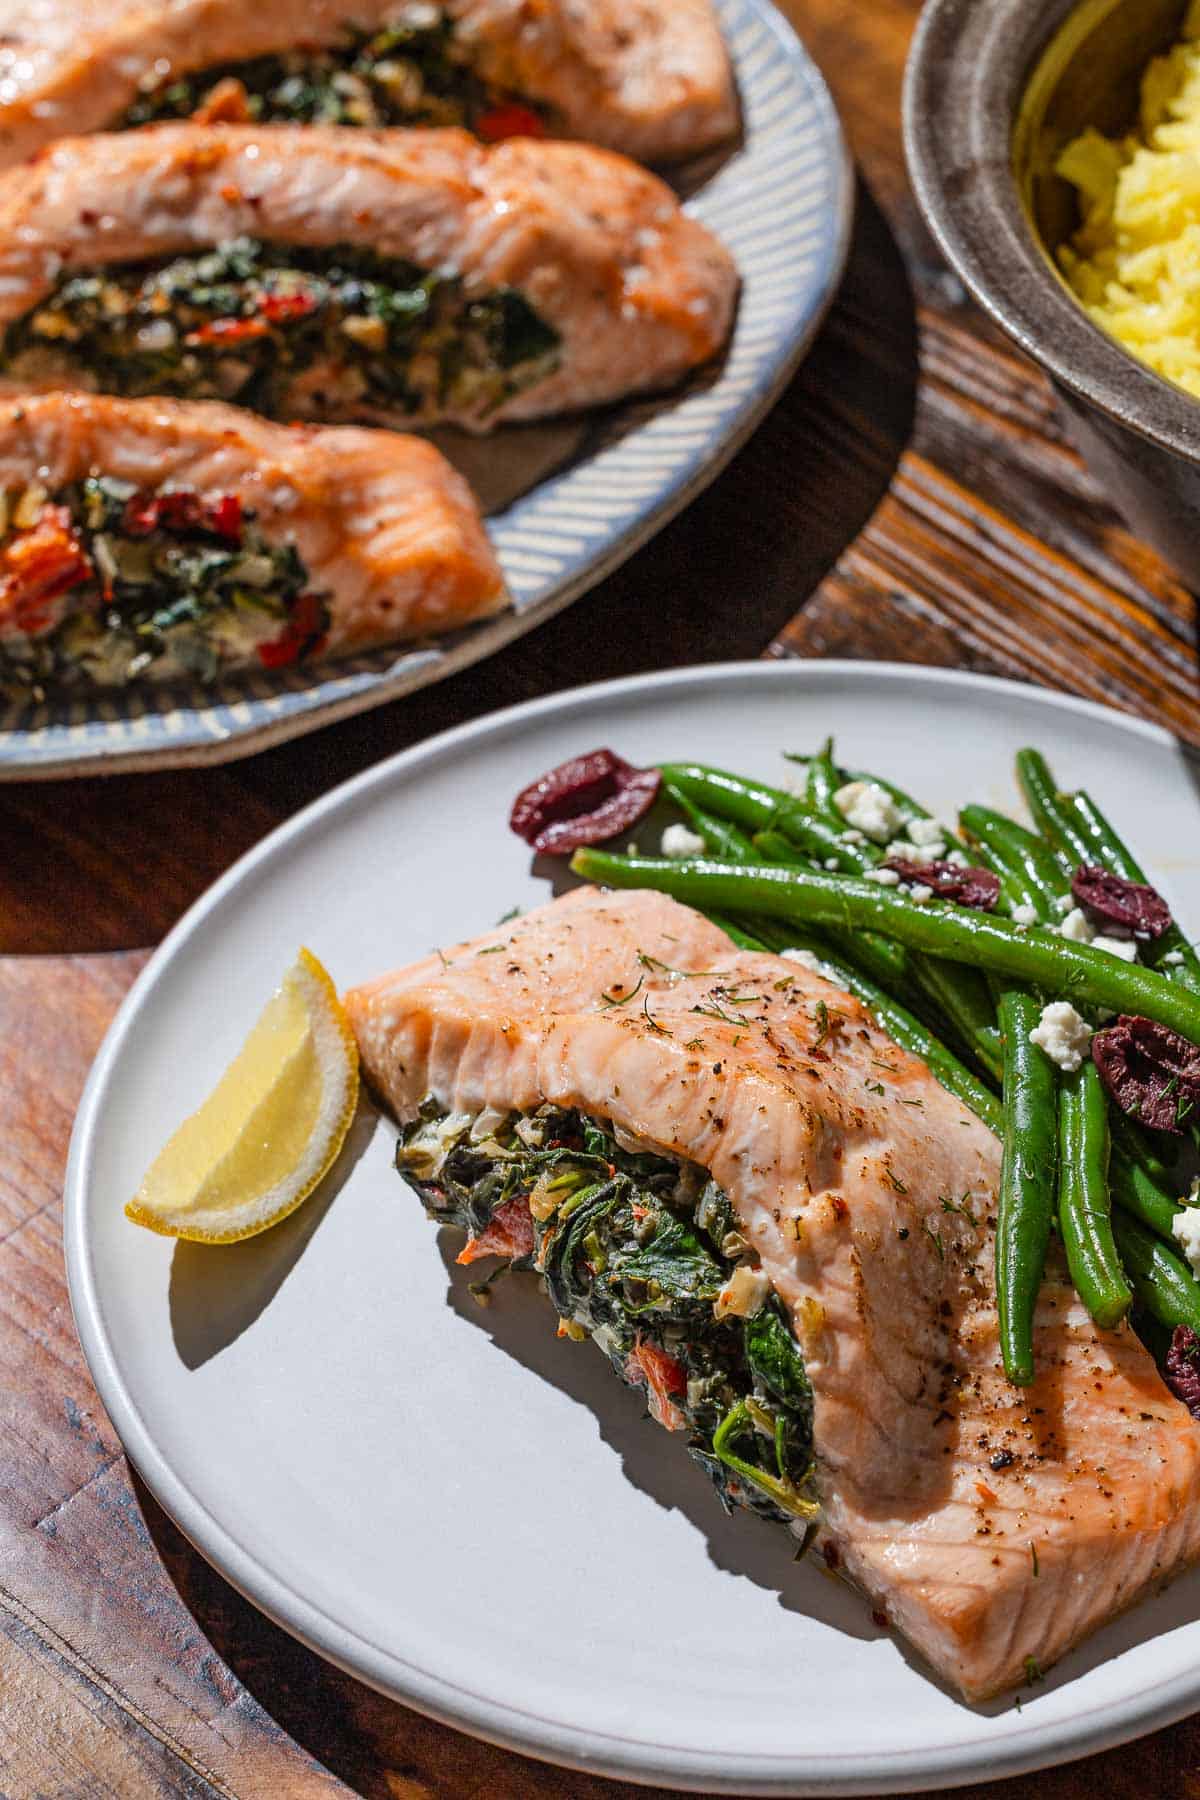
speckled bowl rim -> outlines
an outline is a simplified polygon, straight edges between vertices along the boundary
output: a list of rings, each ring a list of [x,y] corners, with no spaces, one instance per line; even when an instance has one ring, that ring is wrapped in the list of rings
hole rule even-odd
[[[1146,367],[1094,324],[1060,278],[1025,216],[1012,161],[1012,133],[1021,98],[1041,54],[1078,5],[1080,0],[927,0],[909,55],[903,95],[904,142],[911,180],[924,218],[946,260],[987,314],[1067,391],[1150,442],[1193,463],[1200,462],[1200,403]]]

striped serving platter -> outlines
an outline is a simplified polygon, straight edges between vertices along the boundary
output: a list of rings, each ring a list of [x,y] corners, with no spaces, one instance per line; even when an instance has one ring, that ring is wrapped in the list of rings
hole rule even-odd
[[[615,409],[594,423],[547,432],[549,471],[490,515],[489,524],[514,604],[499,618],[433,643],[374,653],[324,667],[232,678],[214,688],[178,686],[0,708],[0,780],[192,765],[239,757],[414,691],[485,657],[563,608],[625,560],[714,479],[780,394],[809,346],[836,291],[844,267],[853,212],[853,177],[835,109],[818,70],[771,0],[716,0],[738,79],[744,118],[743,143],[706,178],[699,170],[686,208],[722,236],[737,261],[744,285],[732,345],[720,368],[674,396]],[[477,479],[480,459],[492,455],[498,467],[515,458],[514,431],[526,431],[519,453],[528,459],[528,428],[507,428],[471,451],[465,471]]]

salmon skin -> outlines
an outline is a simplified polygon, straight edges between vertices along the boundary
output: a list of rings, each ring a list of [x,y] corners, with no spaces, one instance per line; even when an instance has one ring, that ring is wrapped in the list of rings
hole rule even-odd
[[[238,0],[87,0],[10,0],[3,10],[3,103],[0,107],[0,167],[20,161],[63,135],[112,129],[119,123],[204,106],[211,116],[312,119],[353,125],[468,124],[495,135],[511,135],[512,125],[580,138],[651,162],[695,154],[729,139],[737,130],[738,109],[729,62],[709,0],[480,0],[354,0],[273,0],[251,7]]]
[[[1001,1147],[986,1128],[876,1026],[858,1002],[790,959],[739,951],[702,916],[656,893],[579,891],[460,947],[354,989],[345,997],[371,1085],[403,1123],[426,1101],[465,1119],[529,1113],[547,1101],[608,1122],[627,1140],[700,1165],[721,1186],[795,1332],[813,1392],[819,1548],[964,1697],[977,1701],[1021,1682],[1196,1557],[1200,1544],[1200,1432],[1130,1328],[1098,1332],[1072,1291],[1061,1256],[1052,1252],[1037,1318],[1037,1384],[1018,1392],[1003,1379],[991,1269]]]
[[[577,409],[672,385],[716,354],[728,336],[737,289],[736,270],[726,251],[657,178],[620,156],[581,145],[516,140],[487,149],[459,131],[355,132],[333,127],[239,127],[186,125],[63,141],[32,165],[0,177],[0,379],[9,390],[64,386],[238,401],[270,415],[387,424],[454,422],[475,429]]]
[[[434,447],[421,439],[360,428],[281,427],[219,404],[119,400],[88,395],[44,394],[0,402],[0,677],[8,686],[117,685],[135,677],[212,676],[240,667],[275,668],[319,654],[341,655],[461,626],[493,614],[507,603],[501,572],[468,487]]]

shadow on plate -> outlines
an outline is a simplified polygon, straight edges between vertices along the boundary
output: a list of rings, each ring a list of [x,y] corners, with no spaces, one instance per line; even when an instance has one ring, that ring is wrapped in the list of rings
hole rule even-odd
[[[711,1561],[723,1571],[744,1577],[777,1595],[780,1606],[816,1618],[849,1636],[868,1640],[883,1635],[866,1606],[817,1560],[796,1562],[797,1541],[782,1527],[746,1514],[726,1515],[706,1475],[687,1456],[680,1438],[673,1441],[648,1416],[637,1393],[621,1384],[605,1358],[590,1344],[571,1344],[555,1337],[555,1316],[538,1289],[537,1278],[526,1271],[505,1276],[489,1290],[485,1305],[471,1293],[471,1271],[455,1266],[462,1234],[439,1232],[439,1248],[448,1276],[446,1303],[460,1317],[488,1334],[495,1346],[589,1411],[601,1436],[620,1459],[625,1476],[660,1507],[682,1513],[706,1539]]]
[[[362,1097],[337,1162],[317,1190],[293,1215],[267,1231],[239,1243],[215,1245],[178,1241],[173,1252],[169,1285],[169,1304],[172,1332],[178,1355],[189,1370],[196,1370],[235,1341],[264,1312],[294,1268],[371,1141],[380,1117],[369,1101]]]
[[[553,1330],[554,1316],[529,1273],[509,1274],[490,1290],[486,1308],[471,1294],[469,1271],[456,1267],[454,1258],[461,1241],[456,1233],[439,1233],[439,1249],[449,1277],[446,1302],[458,1316],[487,1333],[495,1346],[590,1411],[601,1436],[621,1461],[624,1475],[657,1505],[683,1514],[706,1539],[710,1558],[720,1570],[743,1577],[777,1596],[780,1607],[815,1619],[849,1637],[867,1641],[890,1635],[900,1656],[922,1679],[939,1687],[961,1710],[990,1718],[1002,1716],[1018,1704],[1026,1713],[1064,1686],[1143,1643],[1193,1623],[1200,1614],[1200,1570],[1192,1571],[1102,1630],[1043,1676],[1039,1674],[1019,1692],[970,1706],[934,1674],[922,1657],[898,1634],[878,1625],[866,1599],[828,1572],[816,1555],[795,1563],[795,1541],[780,1527],[741,1512],[726,1516],[703,1471],[688,1459],[681,1440],[671,1441],[645,1411],[636,1392],[624,1386],[592,1345],[560,1342]]]

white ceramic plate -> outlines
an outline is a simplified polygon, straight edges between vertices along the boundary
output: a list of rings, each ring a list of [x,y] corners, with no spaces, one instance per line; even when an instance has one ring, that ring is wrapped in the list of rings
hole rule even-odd
[[[432,684],[497,651],[566,606],[620,565],[715,478],[783,391],[820,326],[842,278],[853,212],[853,175],[835,109],[818,69],[771,0],[715,0],[738,82],[744,129],[739,147],[676,172],[687,210],[724,238],[743,277],[740,305],[728,354],[681,391],[541,427],[507,427],[483,441],[448,432],[437,437],[480,496],[513,603],[500,617],[441,639],[375,652],[334,664],[230,678],[214,687],[147,688],[41,704],[0,702],[0,780],[221,762],[250,753]]]
[[[328,1657],[400,1700],[521,1751],[616,1775],[741,1793],[876,1794],[998,1776],[1078,1755],[1164,1724],[1200,1705],[1200,1579],[1187,1578],[1095,1638],[1022,1698],[971,1709],[947,1694],[848,1590],[792,1556],[778,1527],[723,1515],[701,1472],[649,1420],[592,1349],[555,1341],[549,1307],[525,1276],[502,1282],[486,1312],[390,1163],[394,1131],[364,1116],[331,1184],[290,1222],[242,1247],[174,1246],[126,1223],[121,1209],[155,1150],[216,1079],[298,944],[308,942],[343,985],[382,971],[548,897],[506,821],[509,800],[527,780],[572,753],[607,743],[637,762],[696,755],[769,778],[781,775],[780,750],[810,748],[832,730],[848,763],[887,770],[944,816],[968,798],[1014,806],[1013,751],[1036,742],[1064,781],[1093,789],[1187,919],[1200,920],[1200,819],[1195,768],[1167,735],[1115,713],[1018,685],[904,667],[814,662],[699,669],[586,689],[486,718],[377,767],[299,816],[233,869],[177,926],[135,986],[101,1050],[79,1113],[66,1188],[66,1247],[76,1320],[97,1387],[135,1465],[193,1542],[258,1606]]]

